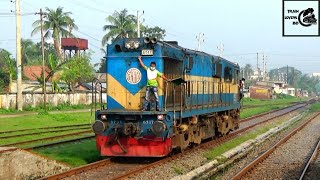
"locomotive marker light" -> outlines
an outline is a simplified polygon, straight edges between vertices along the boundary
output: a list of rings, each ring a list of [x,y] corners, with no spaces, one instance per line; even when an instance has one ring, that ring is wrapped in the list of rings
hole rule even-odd
[[[103,114],[100,116],[101,120],[106,120],[107,118],[108,117],[104,114]]]
[[[164,116],[162,115],[157,115],[157,119],[159,120],[163,120]]]

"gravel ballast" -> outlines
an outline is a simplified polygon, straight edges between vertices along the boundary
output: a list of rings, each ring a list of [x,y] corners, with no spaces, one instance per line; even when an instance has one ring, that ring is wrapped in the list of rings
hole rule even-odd
[[[0,179],[36,179],[44,177],[65,171],[69,169],[69,167],[63,164],[61,164],[53,160],[50,160],[45,158],[23,150],[17,149],[13,151],[8,151],[0,153]]]
[[[187,173],[209,162],[208,161],[205,157],[205,154],[209,151],[206,149],[200,149],[195,153],[186,155],[181,158],[179,158],[170,162],[149,170],[144,171],[143,173],[139,174],[137,176],[130,178],[133,179],[170,179]],[[302,112],[302,110],[298,110],[287,115],[282,116],[255,128],[250,131],[253,131],[257,128],[266,125],[275,125],[280,122],[286,121],[286,120],[291,118]]]

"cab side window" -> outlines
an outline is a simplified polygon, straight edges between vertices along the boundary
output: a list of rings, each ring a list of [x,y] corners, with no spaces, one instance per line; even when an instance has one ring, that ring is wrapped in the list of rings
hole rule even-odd
[[[225,67],[224,70],[224,81],[227,82],[232,82],[232,68],[228,67]]]

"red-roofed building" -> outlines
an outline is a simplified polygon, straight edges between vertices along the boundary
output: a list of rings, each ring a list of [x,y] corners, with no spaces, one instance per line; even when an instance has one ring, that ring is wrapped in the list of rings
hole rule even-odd
[[[23,69],[23,75],[27,78],[32,81],[37,81],[37,77],[42,77],[42,65],[36,65],[32,66],[24,66]],[[51,70],[46,66],[45,69],[45,76],[47,76]],[[51,79],[48,80],[51,81]]]

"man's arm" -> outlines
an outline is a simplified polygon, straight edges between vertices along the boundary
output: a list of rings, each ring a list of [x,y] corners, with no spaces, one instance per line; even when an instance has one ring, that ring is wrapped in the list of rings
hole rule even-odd
[[[138,59],[139,61],[141,66],[144,68],[146,67],[143,62],[140,55],[139,57],[138,55]]]
[[[161,74],[160,77],[162,77],[164,80],[169,81],[171,80],[169,79],[168,78],[163,75],[165,74]]]

